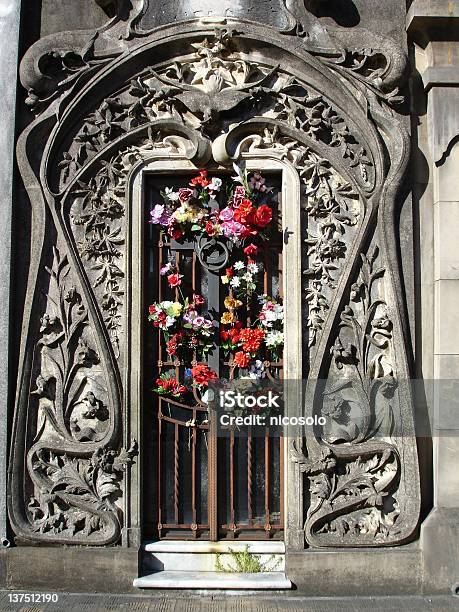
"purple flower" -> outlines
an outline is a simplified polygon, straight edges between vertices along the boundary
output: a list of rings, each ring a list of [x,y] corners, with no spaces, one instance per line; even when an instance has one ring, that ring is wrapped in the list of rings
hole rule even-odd
[[[167,226],[169,222],[170,215],[165,206],[166,205],[157,204],[150,213],[151,217],[150,223],[158,225]]]
[[[173,265],[169,262],[160,269],[160,275],[163,276],[167,274],[170,270],[172,266]]]
[[[194,323],[197,318],[197,311],[195,310],[190,310],[183,315],[183,319],[186,323],[190,324]]]

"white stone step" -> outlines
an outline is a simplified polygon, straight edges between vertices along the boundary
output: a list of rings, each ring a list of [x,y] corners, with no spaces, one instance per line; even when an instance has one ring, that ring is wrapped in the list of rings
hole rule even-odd
[[[264,572],[247,574],[216,572],[168,571],[160,571],[135,579],[133,583],[134,587],[156,589],[225,589],[258,590],[277,590],[290,589],[293,585],[283,572]]]
[[[161,552],[146,553],[143,558],[143,566],[145,570],[158,571],[185,571],[204,572],[215,571],[217,558],[217,554],[201,552],[197,553]],[[270,553],[268,554],[257,554],[260,563],[266,564],[267,569],[271,569],[278,572],[285,570],[285,554]],[[229,554],[221,553],[220,559],[224,566],[234,566],[234,562]]]
[[[242,541],[238,540],[230,541],[227,540],[214,542],[208,541],[161,540],[147,543],[143,546],[145,551],[154,553],[158,552],[179,553],[224,553],[230,550],[237,552],[244,551],[248,545],[249,553],[260,554],[271,554],[275,553],[280,554],[285,553],[285,545],[283,541],[274,540],[250,541]]]

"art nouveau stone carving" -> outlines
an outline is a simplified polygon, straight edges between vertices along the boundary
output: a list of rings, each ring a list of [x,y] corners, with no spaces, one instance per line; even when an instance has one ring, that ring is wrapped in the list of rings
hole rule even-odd
[[[303,255],[304,311],[305,412],[329,416],[328,430],[307,432],[291,444],[290,457],[298,471],[291,494],[304,498],[307,515],[296,514],[294,529],[303,530],[309,546],[372,546],[397,544],[413,536],[419,514],[419,484],[412,402],[406,382],[409,378],[403,300],[395,242],[394,210],[408,155],[407,134],[393,106],[397,99],[395,90],[403,72],[403,52],[386,42],[369,52],[353,41],[352,32],[325,28],[304,8],[304,2],[284,1],[284,29],[228,18],[211,23],[197,20],[143,32],[138,24],[144,10],[143,1],[120,2],[115,17],[97,33],[81,32],[39,41],[24,58],[20,74],[36,117],[19,140],[20,169],[34,209],[33,255],[30,271],[10,469],[10,519],[17,537],[30,541],[105,545],[117,542],[123,522],[121,498],[130,491],[122,486],[122,471],[131,464],[137,449],[124,432],[129,412],[141,408],[125,404],[123,384],[129,321],[124,303],[131,177],[149,158],[182,156],[198,166],[230,165],[248,153],[273,156],[294,167],[301,180],[304,251]],[[30,153],[33,147],[40,149],[40,159]],[[346,410],[356,417],[346,423]],[[328,379],[325,389],[318,381]]]

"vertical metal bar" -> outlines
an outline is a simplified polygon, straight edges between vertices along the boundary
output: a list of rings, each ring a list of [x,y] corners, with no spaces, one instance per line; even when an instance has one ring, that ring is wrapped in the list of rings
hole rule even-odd
[[[209,462],[208,466],[209,474],[209,504],[208,511],[209,515],[210,539],[214,541],[218,539],[218,481],[217,468],[218,452],[217,437],[216,414],[209,414],[210,425],[209,432],[209,447],[208,454]],[[220,308],[220,276],[210,271],[208,273],[208,311],[218,315]],[[220,376],[220,353],[219,342],[217,342],[215,347],[210,353],[208,357],[208,365]],[[210,208],[214,210],[218,210],[219,206],[216,198],[211,198],[209,202]],[[219,323],[218,316],[214,322],[215,328],[217,335],[219,330]]]
[[[208,448],[208,510],[209,536],[210,540],[215,541],[218,539],[218,527],[217,504],[217,447],[216,422],[215,418],[210,418],[209,425]]]
[[[194,426],[192,429],[192,521],[193,523],[192,528],[193,534],[196,539],[197,535],[197,520],[196,497],[196,429]],[[196,410],[193,410],[193,421],[197,420],[196,419]]]
[[[269,433],[268,428],[266,428],[264,441],[265,457],[265,527],[268,536],[270,524],[270,444]]]
[[[234,433],[235,432],[231,431],[230,438],[230,529],[234,529],[235,523],[234,493],[234,450],[235,440]],[[234,537],[234,530],[232,534]]]
[[[179,524],[179,462],[179,427],[176,422],[174,430],[174,501],[175,523]]]
[[[280,524],[283,529],[284,523],[284,480],[283,476],[284,472],[284,440],[282,435],[279,439],[279,454],[280,476]]]
[[[252,442],[251,427],[249,427],[247,442],[247,499],[248,521],[251,526],[253,522],[253,503],[252,499],[253,487],[253,477],[252,472],[253,468],[252,464],[253,460],[252,453]]]
[[[197,291],[196,274],[196,262],[197,258],[195,249],[194,251],[193,249],[192,256],[192,289],[193,293],[202,293],[199,291],[200,292]]]
[[[158,477],[157,481],[158,493],[158,534],[160,539],[162,535],[162,500],[161,473],[161,469],[162,461],[161,463],[162,447],[161,443],[162,433],[162,425],[160,409],[160,405],[159,404],[158,414],[158,462],[157,460],[158,468]],[[159,398],[159,403],[162,401]]]

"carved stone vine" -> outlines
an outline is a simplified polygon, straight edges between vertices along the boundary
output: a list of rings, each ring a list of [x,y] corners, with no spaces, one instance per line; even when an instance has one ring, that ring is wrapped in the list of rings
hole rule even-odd
[[[322,393],[320,414],[327,420],[319,440],[324,444],[319,456],[314,459],[306,459],[299,448],[293,446],[291,458],[308,477],[311,502],[305,526],[308,541],[313,544],[324,546],[338,537],[343,545],[365,545],[369,542],[397,539],[399,510],[397,486],[400,476],[400,455],[397,439],[393,438],[395,421],[393,404],[397,402],[395,391],[397,387],[396,372],[393,364],[392,325],[384,297],[384,268],[378,265],[378,249],[374,248],[369,255],[363,255],[357,281],[350,287],[349,302],[341,311],[339,329],[330,351],[332,360]]]
[[[359,141],[359,137],[325,96],[280,69],[252,61],[247,54],[237,51],[231,31],[217,29],[213,38],[206,38],[191,46],[196,52],[157,71],[151,69],[131,80],[128,88],[104,100],[95,111],[87,117],[68,150],[62,153],[61,168],[61,184],[65,185],[81,167],[117,137],[129,132],[132,128],[162,119],[170,119],[212,135],[220,123],[225,124],[225,114],[238,107],[243,118],[263,115],[268,118],[277,119],[307,135],[313,141],[317,141],[337,151],[359,183],[368,188],[373,182],[373,161]]]
[[[28,509],[28,514],[32,530],[49,537],[57,536],[59,540],[99,544],[115,542],[121,533],[115,501],[121,496],[120,482],[122,472],[128,468],[137,452],[137,445],[134,440],[129,450],[116,451],[107,446],[106,441],[114,420],[113,408],[110,404],[110,395],[93,334],[90,328],[88,312],[81,295],[71,279],[71,270],[67,259],[55,248],[53,266],[48,271],[50,278],[46,312],[41,319],[40,337],[35,352],[38,371],[31,395],[35,398],[37,415],[33,443],[28,452],[27,466],[32,488]]]
[[[98,292],[100,287],[100,303],[105,316],[105,322],[116,357],[120,358],[120,344],[119,335],[122,330],[121,318],[124,299],[125,220],[126,184],[128,174],[134,165],[158,152],[167,153],[187,152],[187,144],[184,138],[171,136],[162,136],[160,129],[149,128],[146,137],[141,137],[138,143],[129,145],[118,151],[109,159],[100,161],[100,168],[87,183],[79,180],[72,190],[72,205],[70,217],[80,256],[84,262],[94,290]]]

